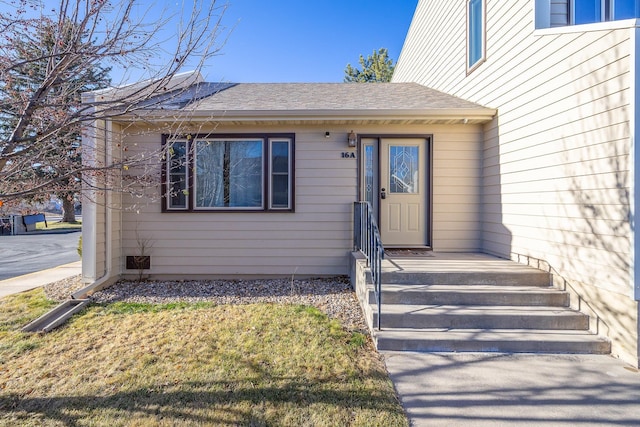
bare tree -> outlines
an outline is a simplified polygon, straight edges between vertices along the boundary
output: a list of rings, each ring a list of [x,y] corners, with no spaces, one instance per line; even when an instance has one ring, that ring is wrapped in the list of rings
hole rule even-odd
[[[75,186],[78,180],[93,182],[84,177],[141,166],[153,157],[145,154],[104,164],[69,162],[69,153],[77,152],[77,135],[80,128],[84,131],[105,119],[151,108],[155,102],[167,102],[168,97],[179,96],[186,85],[174,85],[184,67],[198,71],[221,47],[222,17],[226,7],[213,0],[193,0],[191,9],[177,14],[159,13],[137,0],[62,0],[54,9],[42,0],[9,0],[1,3],[9,12],[0,14],[0,200],[7,204],[29,197],[36,197],[64,189],[65,182]],[[133,77],[146,79],[143,83],[117,87],[85,98],[83,103],[75,94],[91,77],[92,71],[103,64],[125,72],[123,79]],[[50,26],[52,49],[32,49],[27,53],[17,50],[20,41],[38,45],[38,35],[46,25]],[[36,68],[39,73],[29,73]]]

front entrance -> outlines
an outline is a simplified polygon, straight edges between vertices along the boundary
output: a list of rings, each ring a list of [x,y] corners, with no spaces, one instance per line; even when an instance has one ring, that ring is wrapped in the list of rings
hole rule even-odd
[[[361,138],[362,198],[371,203],[377,216],[383,244],[389,247],[421,247],[430,246],[430,201],[431,187],[430,180],[431,150],[429,137],[379,137],[379,138]]]

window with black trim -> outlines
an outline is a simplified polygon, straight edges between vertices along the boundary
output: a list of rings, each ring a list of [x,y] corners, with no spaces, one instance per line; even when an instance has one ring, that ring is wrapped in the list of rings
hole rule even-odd
[[[163,178],[163,192],[165,196],[164,211],[294,211],[294,134],[240,134],[238,135],[218,135],[173,137],[165,136],[166,157]]]
[[[486,0],[467,0],[467,72],[471,72],[485,60],[486,54],[485,40],[486,4]]]

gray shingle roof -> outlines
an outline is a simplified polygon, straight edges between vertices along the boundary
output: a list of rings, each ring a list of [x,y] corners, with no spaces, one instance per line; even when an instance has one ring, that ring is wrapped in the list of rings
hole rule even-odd
[[[246,83],[222,85],[218,83],[206,83],[193,93],[192,102],[184,102],[181,107],[189,110],[210,111],[236,111],[240,112],[257,111],[350,111],[380,111],[399,110],[412,111],[462,110],[493,111],[471,102],[413,83]],[[182,102],[187,100],[182,96]]]

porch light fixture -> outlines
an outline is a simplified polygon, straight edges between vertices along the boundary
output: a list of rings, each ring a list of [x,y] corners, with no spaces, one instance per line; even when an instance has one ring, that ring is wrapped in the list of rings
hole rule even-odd
[[[330,132],[328,131],[326,132],[325,133],[325,138],[328,138],[326,139],[330,138]]]
[[[357,143],[357,136],[352,130],[348,135],[348,146],[351,147],[356,147]]]

